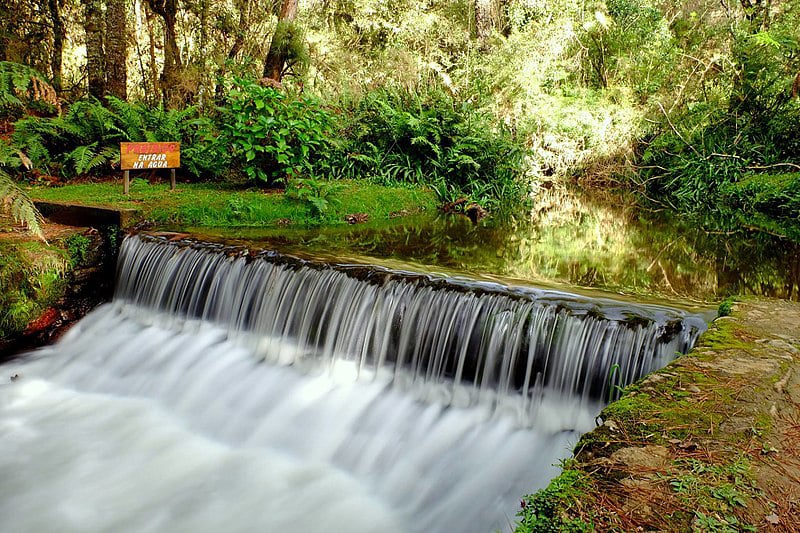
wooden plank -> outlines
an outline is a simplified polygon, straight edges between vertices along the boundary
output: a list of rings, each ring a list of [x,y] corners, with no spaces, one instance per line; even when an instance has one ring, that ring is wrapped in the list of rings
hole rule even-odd
[[[180,167],[180,142],[124,142],[120,144],[120,164],[122,170],[172,169]]]

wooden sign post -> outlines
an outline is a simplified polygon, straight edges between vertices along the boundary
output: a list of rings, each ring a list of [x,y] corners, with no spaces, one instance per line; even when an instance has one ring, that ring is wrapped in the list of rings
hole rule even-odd
[[[166,169],[170,169],[170,189],[174,191],[176,184],[175,169],[180,167],[180,142],[122,142],[120,146],[120,166],[123,171],[123,186],[125,195],[129,195],[130,177],[130,170]]]

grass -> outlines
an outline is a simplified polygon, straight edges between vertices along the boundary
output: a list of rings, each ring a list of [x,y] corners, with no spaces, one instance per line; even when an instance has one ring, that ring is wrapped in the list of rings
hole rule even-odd
[[[535,533],[555,531],[568,532],[584,532],[593,530],[592,524],[578,518],[568,518],[564,516],[563,511],[577,504],[581,498],[585,497],[585,492],[588,488],[586,475],[580,471],[571,469],[569,462],[565,462],[562,474],[552,480],[548,487],[525,497],[521,501],[521,509],[518,514],[519,521],[517,525],[516,533]]]
[[[34,200],[51,201],[116,208],[138,209],[144,218],[158,223],[203,226],[253,227],[280,224],[304,225],[345,224],[344,215],[364,212],[371,219],[387,219],[396,213],[409,213],[435,209],[437,205],[435,193],[426,189],[395,186],[383,186],[361,181],[341,180],[330,208],[320,215],[308,202],[291,198],[279,191],[265,191],[258,189],[244,189],[217,183],[196,183],[180,184],[175,191],[170,191],[167,184],[152,184],[140,178],[131,181],[130,196],[123,195],[121,182],[104,182],[71,184],[60,187],[34,187],[28,192]]]

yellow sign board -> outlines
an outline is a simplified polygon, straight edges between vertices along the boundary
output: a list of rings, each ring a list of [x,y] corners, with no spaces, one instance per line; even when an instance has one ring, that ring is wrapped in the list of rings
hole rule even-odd
[[[180,142],[124,142],[120,144],[120,164],[122,170],[170,169],[180,168]]]

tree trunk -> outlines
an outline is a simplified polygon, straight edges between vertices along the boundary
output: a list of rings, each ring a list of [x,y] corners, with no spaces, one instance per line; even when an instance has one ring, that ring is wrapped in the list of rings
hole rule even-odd
[[[476,36],[482,48],[488,46],[488,42],[493,33],[496,32],[506,35],[508,30],[505,20],[505,11],[508,0],[475,0],[474,8],[475,10],[475,20]]]
[[[479,42],[482,46],[486,44],[491,36],[494,27],[493,14],[493,0],[475,0],[475,22],[476,36]]]
[[[125,0],[108,0],[106,18],[106,69],[107,89],[108,93],[123,100],[127,100],[127,28],[126,9]]]
[[[66,31],[61,14],[59,0],[48,0],[48,7],[53,29],[53,50],[51,63],[52,81],[53,86],[57,93],[60,93],[62,89],[63,63],[63,54],[64,42],[66,38]]]
[[[164,66],[160,81],[165,105],[170,108],[180,107],[184,102],[186,96],[179,86],[181,82],[183,67],[180,55],[175,27],[177,19],[178,5],[178,0],[147,0],[151,9],[163,18],[165,29],[164,52]]]
[[[155,37],[153,29],[153,12],[147,3],[143,4],[149,43],[149,62],[150,78],[152,82],[152,92],[151,96],[153,102],[157,102],[159,98],[160,89],[159,91],[158,69],[156,59],[156,46]]]
[[[105,84],[105,69],[103,36],[104,22],[101,0],[82,0],[84,8],[84,26],[86,38],[87,72],[89,94],[101,100],[106,93]]]
[[[292,22],[296,17],[298,5],[298,0],[282,0],[277,27],[271,41],[269,50],[267,55],[263,72],[263,77],[270,78],[279,83],[281,80],[286,59],[285,43],[281,42],[284,33],[277,30],[281,25]]]

